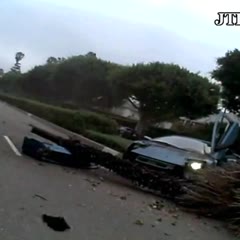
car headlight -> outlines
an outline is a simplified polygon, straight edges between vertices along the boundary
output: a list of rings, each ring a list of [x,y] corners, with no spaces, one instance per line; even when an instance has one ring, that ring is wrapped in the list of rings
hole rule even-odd
[[[187,159],[187,167],[191,169],[192,170],[197,171],[203,168],[205,164],[205,162],[204,162],[200,159],[195,159],[189,158],[191,159]]]
[[[191,168],[196,171],[201,169],[203,165],[202,163],[196,162],[191,162],[190,165]]]

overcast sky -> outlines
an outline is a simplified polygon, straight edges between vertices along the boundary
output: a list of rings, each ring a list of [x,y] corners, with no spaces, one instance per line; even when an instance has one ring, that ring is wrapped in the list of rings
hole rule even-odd
[[[1,11],[0,18],[1,27],[0,40],[0,67],[7,71],[14,63],[15,52],[20,51],[24,52],[26,56],[22,62],[23,71],[30,69],[35,65],[43,64],[49,56],[64,57],[75,55],[84,54],[90,51],[96,52],[98,57],[119,63],[126,64],[141,62],[159,61],[176,63],[189,69],[194,72],[200,71],[204,76],[215,67],[216,58],[224,55],[226,51],[240,48],[240,27],[215,26],[214,21],[217,17],[217,11],[240,11],[240,0],[200,0],[196,1],[190,0],[84,0],[0,0],[0,7]]]

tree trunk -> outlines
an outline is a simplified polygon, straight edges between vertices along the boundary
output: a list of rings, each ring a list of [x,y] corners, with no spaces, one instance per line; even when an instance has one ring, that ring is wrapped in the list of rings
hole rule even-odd
[[[144,116],[140,115],[140,118],[135,128],[135,131],[138,137],[139,138],[145,137],[144,136],[144,135],[149,126],[151,122],[149,119]]]

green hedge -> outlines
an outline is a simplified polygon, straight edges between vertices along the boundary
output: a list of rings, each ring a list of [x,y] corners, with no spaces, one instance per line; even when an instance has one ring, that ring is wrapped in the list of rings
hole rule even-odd
[[[102,144],[116,150],[120,152],[124,152],[131,143],[133,141],[125,139],[117,135],[113,135],[105,134],[90,130],[88,130],[84,132],[84,136],[86,137]]]
[[[117,133],[117,129],[118,127],[117,122],[113,120],[99,114],[86,111],[78,111],[67,109],[46,104],[31,100],[22,98],[17,98],[12,96],[6,95],[0,95],[0,99],[6,102],[22,109],[35,115],[43,118],[65,128],[78,133],[82,133],[86,129],[90,129],[105,133],[113,134]]]
[[[106,111],[94,108],[88,108],[91,109],[93,111],[103,115],[116,121],[119,125],[128,127],[133,128],[136,126],[137,122],[136,120],[130,119],[129,118],[120,116],[115,114],[108,111]]]

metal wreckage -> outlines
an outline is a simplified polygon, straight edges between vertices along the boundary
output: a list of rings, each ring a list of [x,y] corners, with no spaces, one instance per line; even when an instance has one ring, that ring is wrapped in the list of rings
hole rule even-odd
[[[133,182],[137,186],[141,188],[146,188],[151,191],[158,192],[168,198],[173,198],[182,193],[181,183],[182,179],[176,176],[170,175],[163,171],[156,170],[141,166],[137,163],[133,163],[127,160],[122,159],[109,153],[102,151],[84,144],[77,140],[67,139],[61,137],[34,126],[33,125],[31,132],[43,138],[47,139],[53,143],[49,143],[33,138],[25,137],[22,146],[22,153],[40,161],[45,161],[60,164],[58,165],[70,166],[70,167],[87,169],[97,165],[105,168]]]
[[[185,192],[186,183],[193,180],[184,178],[174,172],[170,172],[163,168],[152,167],[147,164],[142,164],[138,161],[129,161],[129,159],[119,157],[92,147],[82,143],[78,140],[70,138],[66,139],[35,126],[32,126],[31,132],[34,134],[50,141],[51,143],[39,140],[36,138],[25,137],[22,146],[22,153],[41,161],[46,161],[77,168],[83,168],[87,169],[96,166],[101,166],[131,181],[137,186],[157,193],[171,199],[175,199]],[[220,166],[223,162],[227,162],[227,154],[230,146],[236,141],[239,130],[239,124],[229,117],[224,113],[220,113],[218,119],[215,123],[213,130],[212,143],[212,150],[209,155],[217,159],[216,156],[219,158]],[[225,117],[229,121],[224,131],[220,135],[220,125]],[[230,162],[239,161],[239,155],[231,155]],[[148,145],[151,144],[151,140],[149,140]],[[176,158],[176,165],[178,161]],[[173,156],[177,157],[176,154]]]

